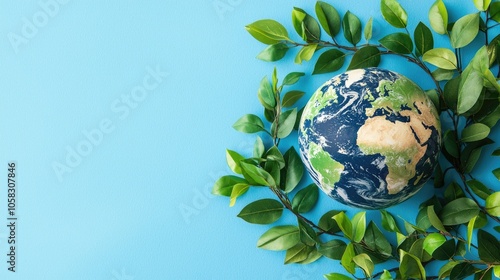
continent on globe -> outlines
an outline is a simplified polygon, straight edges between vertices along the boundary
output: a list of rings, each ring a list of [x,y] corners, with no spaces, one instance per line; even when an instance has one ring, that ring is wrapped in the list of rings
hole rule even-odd
[[[306,105],[300,122],[299,141],[301,158],[314,181],[325,193],[344,204],[367,209],[377,209],[389,207],[407,199],[417,192],[430,177],[437,163],[441,137],[439,117],[437,111],[432,102],[418,86],[406,77],[391,71],[376,68],[354,70],[335,76],[317,90]]]

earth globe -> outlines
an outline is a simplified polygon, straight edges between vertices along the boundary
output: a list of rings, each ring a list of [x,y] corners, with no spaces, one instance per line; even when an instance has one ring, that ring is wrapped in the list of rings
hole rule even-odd
[[[400,203],[415,194],[432,175],[438,159],[441,137],[441,130],[438,112],[430,99],[421,88],[409,79],[395,72],[378,68],[368,68],[348,71],[334,77],[321,86],[312,96],[304,108],[299,127],[299,142],[301,158],[313,180],[327,195],[347,205],[365,209],[381,209]]]

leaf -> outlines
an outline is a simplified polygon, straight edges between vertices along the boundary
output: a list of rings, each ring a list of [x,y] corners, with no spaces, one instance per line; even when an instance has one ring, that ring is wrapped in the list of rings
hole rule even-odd
[[[335,210],[331,210],[324,214],[323,214],[319,221],[318,226],[325,231],[329,232],[330,233],[335,233],[340,231],[340,229],[337,223],[332,217],[341,212],[343,211]]]
[[[476,8],[480,11],[486,11],[488,8],[491,2],[491,0],[473,0],[473,2]]]
[[[417,227],[422,228],[420,229],[426,230],[432,225],[430,222],[427,212],[427,208],[425,207],[424,207],[419,210],[419,211],[416,218],[416,223]]]
[[[310,252],[310,247],[302,243],[299,243],[294,246],[286,251],[285,259],[284,264],[296,263],[300,262],[306,259]]]
[[[369,41],[372,37],[373,29],[373,17],[370,17],[365,26],[364,30],[364,34],[365,40]]]
[[[381,276],[380,280],[393,280],[393,279],[389,271],[384,269],[384,270]]]
[[[483,78],[481,74],[477,71],[473,70],[469,75],[465,76],[462,75],[462,79],[460,80],[458,96],[457,113],[460,114],[464,114],[475,105],[482,91],[483,87]]]
[[[341,24],[340,16],[336,9],[328,3],[321,1],[317,1],[315,8],[316,14],[321,25],[327,34],[333,37],[339,33]]]
[[[453,48],[461,48],[467,45],[473,41],[477,35],[479,31],[479,25],[480,13],[475,13],[464,16],[455,22],[452,29],[450,33],[450,41]]]
[[[459,158],[459,149],[458,145],[459,143],[456,135],[456,131],[449,130],[444,133],[443,140],[444,148],[449,154],[455,158]]]
[[[292,85],[298,82],[301,77],[305,75],[305,73],[301,72],[292,72],[288,74],[287,74],[284,79],[282,84],[285,85]]]
[[[240,161],[244,160],[244,157],[238,153],[234,151],[227,149],[226,150],[226,160],[228,165],[232,171],[238,174],[242,174],[242,171],[240,165]]]
[[[284,158],[286,163],[287,169],[286,167],[285,182],[285,186],[284,191],[287,193],[291,192],[299,183],[303,176],[304,171],[304,167],[300,157],[293,146],[285,153]]]
[[[495,177],[500,181],[500,168],[496,168],[498,169],[494,169],[492,172]]]
[[[430,50],[423,54],[423,60],[435,66],[443,69],[452,70],[457,69],[457,59],[455,54],[450,50],[446,48],[435,48]]]
[[[393,217],[390,213],[385,210],[380,210],[381,215],[382,219],[382,227],[386,230],[390,232],[400,232],[395,221]]]
[[[372,46],[365,46],[356,51],[347,69],[348,70],[363,68],[374,67],[378,66],[380,62],[381,58],[380,50],[376,47]]]
[[[458,95],[461,78],[462,77],[458,76],[454,78],[453,78],[446,83],[444,89],[444,98],[446,106],[454,112],[456,112],[457,111]]]
[[[286,54],[289,49],[289,46],[285,43],[281,42],[279,43],[270,45],[258,54],[256,58],[257,58],[264,61],[271,62],[277,61],[283,58]]]
[[[356,215],[352,218],[353,234],[353,241],[359,243],[363,238],[365,234],[366,228],[366,213],[367,212],[363,211],[355,214]]]
[[[308,224],[302,220],[298,219],[299,228],[300,234],[300,238],[301,242],[309,246],[315,246],[317,241],[317,237],[316,233],[312,227]]]
[[[358,17],[349,11],[347,11],[343,19],[342,25],[344,34],[344,36],[348,42],[354,45],[355,45],[360,41],[361,37],[361,22]]]
[[[418,52],[421,55],[434,48],[434,43],[433,36],[431,31],[424,23],[420,22],[419,23],[414,31],[414,35],[415,45]],[[410,41],[411,43],[411,38]]]
[[[448,202],[450,202],[456,199],[463,197],[465,197],[465,194],[460,186],[455,182],[451,182],[446,189],[444,195],[445,200]]]
[[[303,61],[308,61],[311,59],[315,52],[317,47],[317,44],[312,44],[302,47],[301,49],[297,54],[294,61],[297,64],[302,64]]]
[[[457,261],[450,261],[448,262],[447,262],[441,267],[439,271],[438,276],[439,279],[443,279],[449,276],[452,270],[455,266],[459,264],[459,262]]]
[[[492,193],[483,183],[477,180],[473,179],[468,181],[467,180],[467,184],[476,195],[484,200],[486,200],[488,196]]]
[[[444,243],[446,242],[446,238],[442,235],[438,233],[432,233],[425,237],[423,245],[423,249],[429,254],[432,255],[434,251],[438,248]]]
[[[262,199],[253,202],[244,207],[241,211],[237,216],[247,222],[255,224],[269,224],[274,222],[278,220],[281,216],[284,208],[282,204],[278,201],[273,199]]]
[[[332,217],[337,223],[337,224],[343,233],[344,233],[345,237],[351,240],[353,235],[352,230],[352,223],[344,212],[340,212]]]
[[[500,217],[500,192],[495,192],[487,197],[486,200],[485,205],[485,209],[488,213],[489,214],[493,216]]]
[[[496,150],[492,152],[492,156],[500,156],[500,148],[496,149]]]
[[[279,122],[277,133],[277,138],[284,138],[286,137],[290,134],[293,129],[296,120],[297,114],[297,110],[295,107],[294,109],[283,112],[280,117]]]
[[[309,42],[317,42],[320,38],[321,30],[319,25],[315,19],[302,9],[294,7],[292,14],[292,22],[295,29],[297,33],[301,36],[304,41]]]
[[[500,262],[500,243],[495,236],[481,229],[477,232],[478,248],[478,253],[480,259],[486,262]]]
[[[322,257],[322,256],[315,247],[309,247],[310,251],[306,259],[299,262],[297,263],[302,264],[309,264],[314,262]]]
[[[253,114],[247,114],[242,117],[235,122],[235,124],[233,124],[233,128],[238,131],[245,133],[254,133],[262,131],[265,131],[264,124],[261,119],[257,116]]]
[[[500,49],[500,34],[496,36],[489,42],[489,43],[487,47],[487,51],[489,62],[489,66],[493,66],[494,64],[498,62],[498,60],[499,56],[498,56]]]
[[[474,123],[464,128],[462,132],[462,136],[461,141],[464,142],[473,142],[478,141],[484,139],[488,136],[490,132],[490,128],[487,126],[481,123]]]
[[[229,206],[231,207],[235,205],[236,199],[242,195],[247,192],[250,186],[248,184],[244,183],[239,183],[241,184],[235,184],[232,189],[230,197],[230,202]]]
[[[390,24],[395,27],[398,28],[405,28],[407,25],[407,19],[408,17],[406,12],[399,3],[395,0],[382,0],[381,3],[381,10],[383,18]]]
[[[402,250],[400,250],[400,268],[399,270],[401,274],[402,278],[406,279],[409,278],[426,279],[426,275],[425,270],[422,265],[421,261],[413,255]]]
[[[355,264],[353,260],[355,253],[354,248],[352,243],[349,243],[346,248],[343,255],[342,254],[341,263],[343,267],[344,267],[346,271],[352,274],[356,273],[355,272]]]
[[[444,227],[443,223],[439,218],[435,212],[434,209],[434,205],[432,205],[427,207],[427,213],[429,220],[432,225],[433,226],[440,231],[446,232],[446,230]]]
[[[261,168],[251,164],[243,162],[241,162],[241,166],[245,179],[247,179],[250,184],[256,186],[266,186],[275,187],[276,185],[275,181],[271,175],[268,172]]]
[[[320,244],[318,250],[322,255],[331,259],[340,260],[342,257],[347,246],[347,245],[344,241],[336,239],[335,239],[328,242]]]
[[[441,0],[437,0],[431,7],[428,14],[430,23],[431,26],[434,31],[439,34],[446,34],[447,32],[448,20],[448,13],[445,5],[443,1]]]
[[[380,43],[387,49],[396,53],[403,54],[410,54],[413,50],[413,43],[409,35],[405,33],[394,33],[386,36],[379,40]]]
[[[438,81],[452,80],[451,79],[453,78],[455,71],[453,70],[447,70],[439,68],[432,72],[432,77]]]
[[[286,108],[291,107],[305,94],[305,92],[296,90],[292,90],[292,91],[286,93],[283,98],[282,102],[282,106]]]
[[[278,22],[270,19],[266,19],[262,20],[258,20],[250,24],[245,27],[248,32],[256,39],[261,42],[268,45],[273,44],[279,43],[280,41],[284,41],[288,40],[288,33],[285,27]]]
[[[442,245],[435,249],[433,253],[432,254],[432,258],[436,259],[437,260],[448,260],[452,259],[455,254],[455,242],[454,238],[449,240],[445,241]]]
[[[279,164],[279,168],[282,169],[285,167],[285,161],[283,156],[277,146],[273,145],[266,153],[265,158],[269,161],[273,161]]]
[[[500,2],[493,2],[492,4],[491,2],[490,8],[489,10],[491,19],[492,19],[497,22],[500,22]]]
[[[262,157],[265,151],[265,147],[262,140],[259,136],[257,136],[256,141],[254,145],[253,153],[253,157],[258,158]]]
[[[465,263],[460,263],[454,266],[450,273],[450,279],[459,280],[464,279],[468,276],[472,275],[475,271],[474,266],[468,263],[463,262]]]
[[[294,197],[292,201],[292,209],[300,213],[305,213],[310,211],[315,206],[318,199],[319,195],[318,187],[314,184],[310,184],[310,185],[299,191]]]
[[[276,251],[286,250],[296,245],[300,240],[298,227],[289,225],[283,226],[277,226],[270,229],[263,234],[258,240],[257,245],[259,248]]]
[[[337,273],[330,273],[325,275],[324,274],[325,279],[330,280],[352,280],[352,278],[347,276],[343,274]]]
[[[354,263],[360,267],[364,272],[367,277],[370,277],[373,273],[374,268],[374,264],[370,257],[366,254],[363,254],[365,253],[354,256],[353,259]]]
[[[456,225],[466,223],[472,218],[478,215],[479,211],[478,205],[471,199],[463,197],[465,198],[459,198],[452,201],[444,206],[440,214],[440,217],[444,225]]]
[[[315,65],[314,69],[313,74],[320,74],[332,72],[339,70],[344,64],[346,54],[341,51],[337,49],[330,49],[320,55]]]
[[[218,179],[212,189],[212,194],[217,195],[226,196],[230,196],[232,192],[233,186],[240,183],[246,183],[248,182],[244,179],[236,176],[230,175],[226,176],[224,176]]]
[[[500,278],[500,265],[495,265],[493,269],[495,277]]]
[[[375,252],[379,253],[384,256],[385,259],[391,257],[392,249],[391,245],[387,239],[373,221],[370,221],[367,228],[365,233],[364,240],[366,244],[369,248]]]
[[[473,217],[469,222],[467,226],[467,240],[468,250],[470,251],[471,246],[472,238],[473,231],[476,219],[477,219],[477,215],[476,217]]]

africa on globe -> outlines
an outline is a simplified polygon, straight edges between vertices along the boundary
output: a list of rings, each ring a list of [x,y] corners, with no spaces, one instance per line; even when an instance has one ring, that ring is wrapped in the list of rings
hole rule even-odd
[[[439,116],[433,103],[418,85],[400,74],[380,68],[368,68],[349,71],[334,77],[321,86],[313,95],[304,109],[300,123],[299,134],[299,141],[301,157],[315,183],[328,195],[344,204],[366,209],[381,209],[397,204],[407,199],[417,192],[431,176],[437,163],[441,136]]]

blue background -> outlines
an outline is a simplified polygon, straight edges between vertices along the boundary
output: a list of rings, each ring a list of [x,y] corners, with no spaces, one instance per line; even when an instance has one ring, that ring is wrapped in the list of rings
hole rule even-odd
[[[0,181],[5,182],[8,161],[16,161],[18,185],[17,270],[15,274],[7,271],[7,228],[6,183],[0,186],[0,279],[321,279],[323,274],[343,270],[337,261],[323,259],[311,265],[283,265],[284,252],[272,252],[255,248],[258,237],[270,227],[247,224],[236,216],[243,206],[259,197],[272,197],[265,189],[252,190],[229,209],[227,199],[210,195],[210,189],[217,178],[230,173],[225,163],[225,149],[229,148],[250,155],[255,137],[235,132],[230,126],[242,115],[248,113],[261,114],[261,106],[256,97],[259,81],[277,65],[281,78],[290,71],[312,72],[313,63],[292,64],[293,55],[277,63],[265,63],[254,58],[265,46],[255,40],[245,31],[244,26],[258,19],[272,18],[284,23],[291,32],[291,10],[296,5],[314,14],[314,1],[247,1],[243,0],[161,1],[81,1],[71,0],[51,7],[52,15],[47,15],[39,1],[14,1],[0,0]],[[379,12],[379,1],[369,0],[347,1],[329,0],[343,15],[348,9],[364,21],[374,16],[374,39],[396,30],[383,21]],[[432,88],[432,82],[418,69],[395,57],[385,57],[381,66],[405,74],[426,89]],[[95,133],[104,120],[111,128],[87,148],[87,154],[58,176],[53,166],[64,164],[71,150],[85,149],[86,133]],[[418,195],[401,205],[388,210],[412,221],[420,203],[433,195],[434,188],[428,184]],[[427,12],[433,1],[400,0],[409,14],[410,31],[421,20],[428,25]],[[158,69],[163,73],[154,89],[146,90],[141,101],[127,106],[124,100],[150,75],[148,69]],[[329,209],[347,209],[349,216],[358,211],[342,205],[321,194],[319,204],[309,216],[314,220]],[[446,1],[452,21],[474,9],[471,1]],[[499,186],[489,171],[500,164],[490,159],[479,162],[476,173],[486,183]],[[306,76],[295,88],[305,90],[308,96],[331,75]],[[21,36],[26,25],[41,20],[41,27],[27,31],[30,38],[16,44],[11,43],[13,34]],[[289,215],[280,219],[279,224],[293,223],[294,219]],[[368,211],[368,219],[380,220],[378,212]],[[493,139],[500,140],[498,125],[491,134]],[[429,271],[438,274],[436,265]],[[484,150],[490,154],[494,145]],[[437,39],[437,44],[445,44],[443,40]]]

